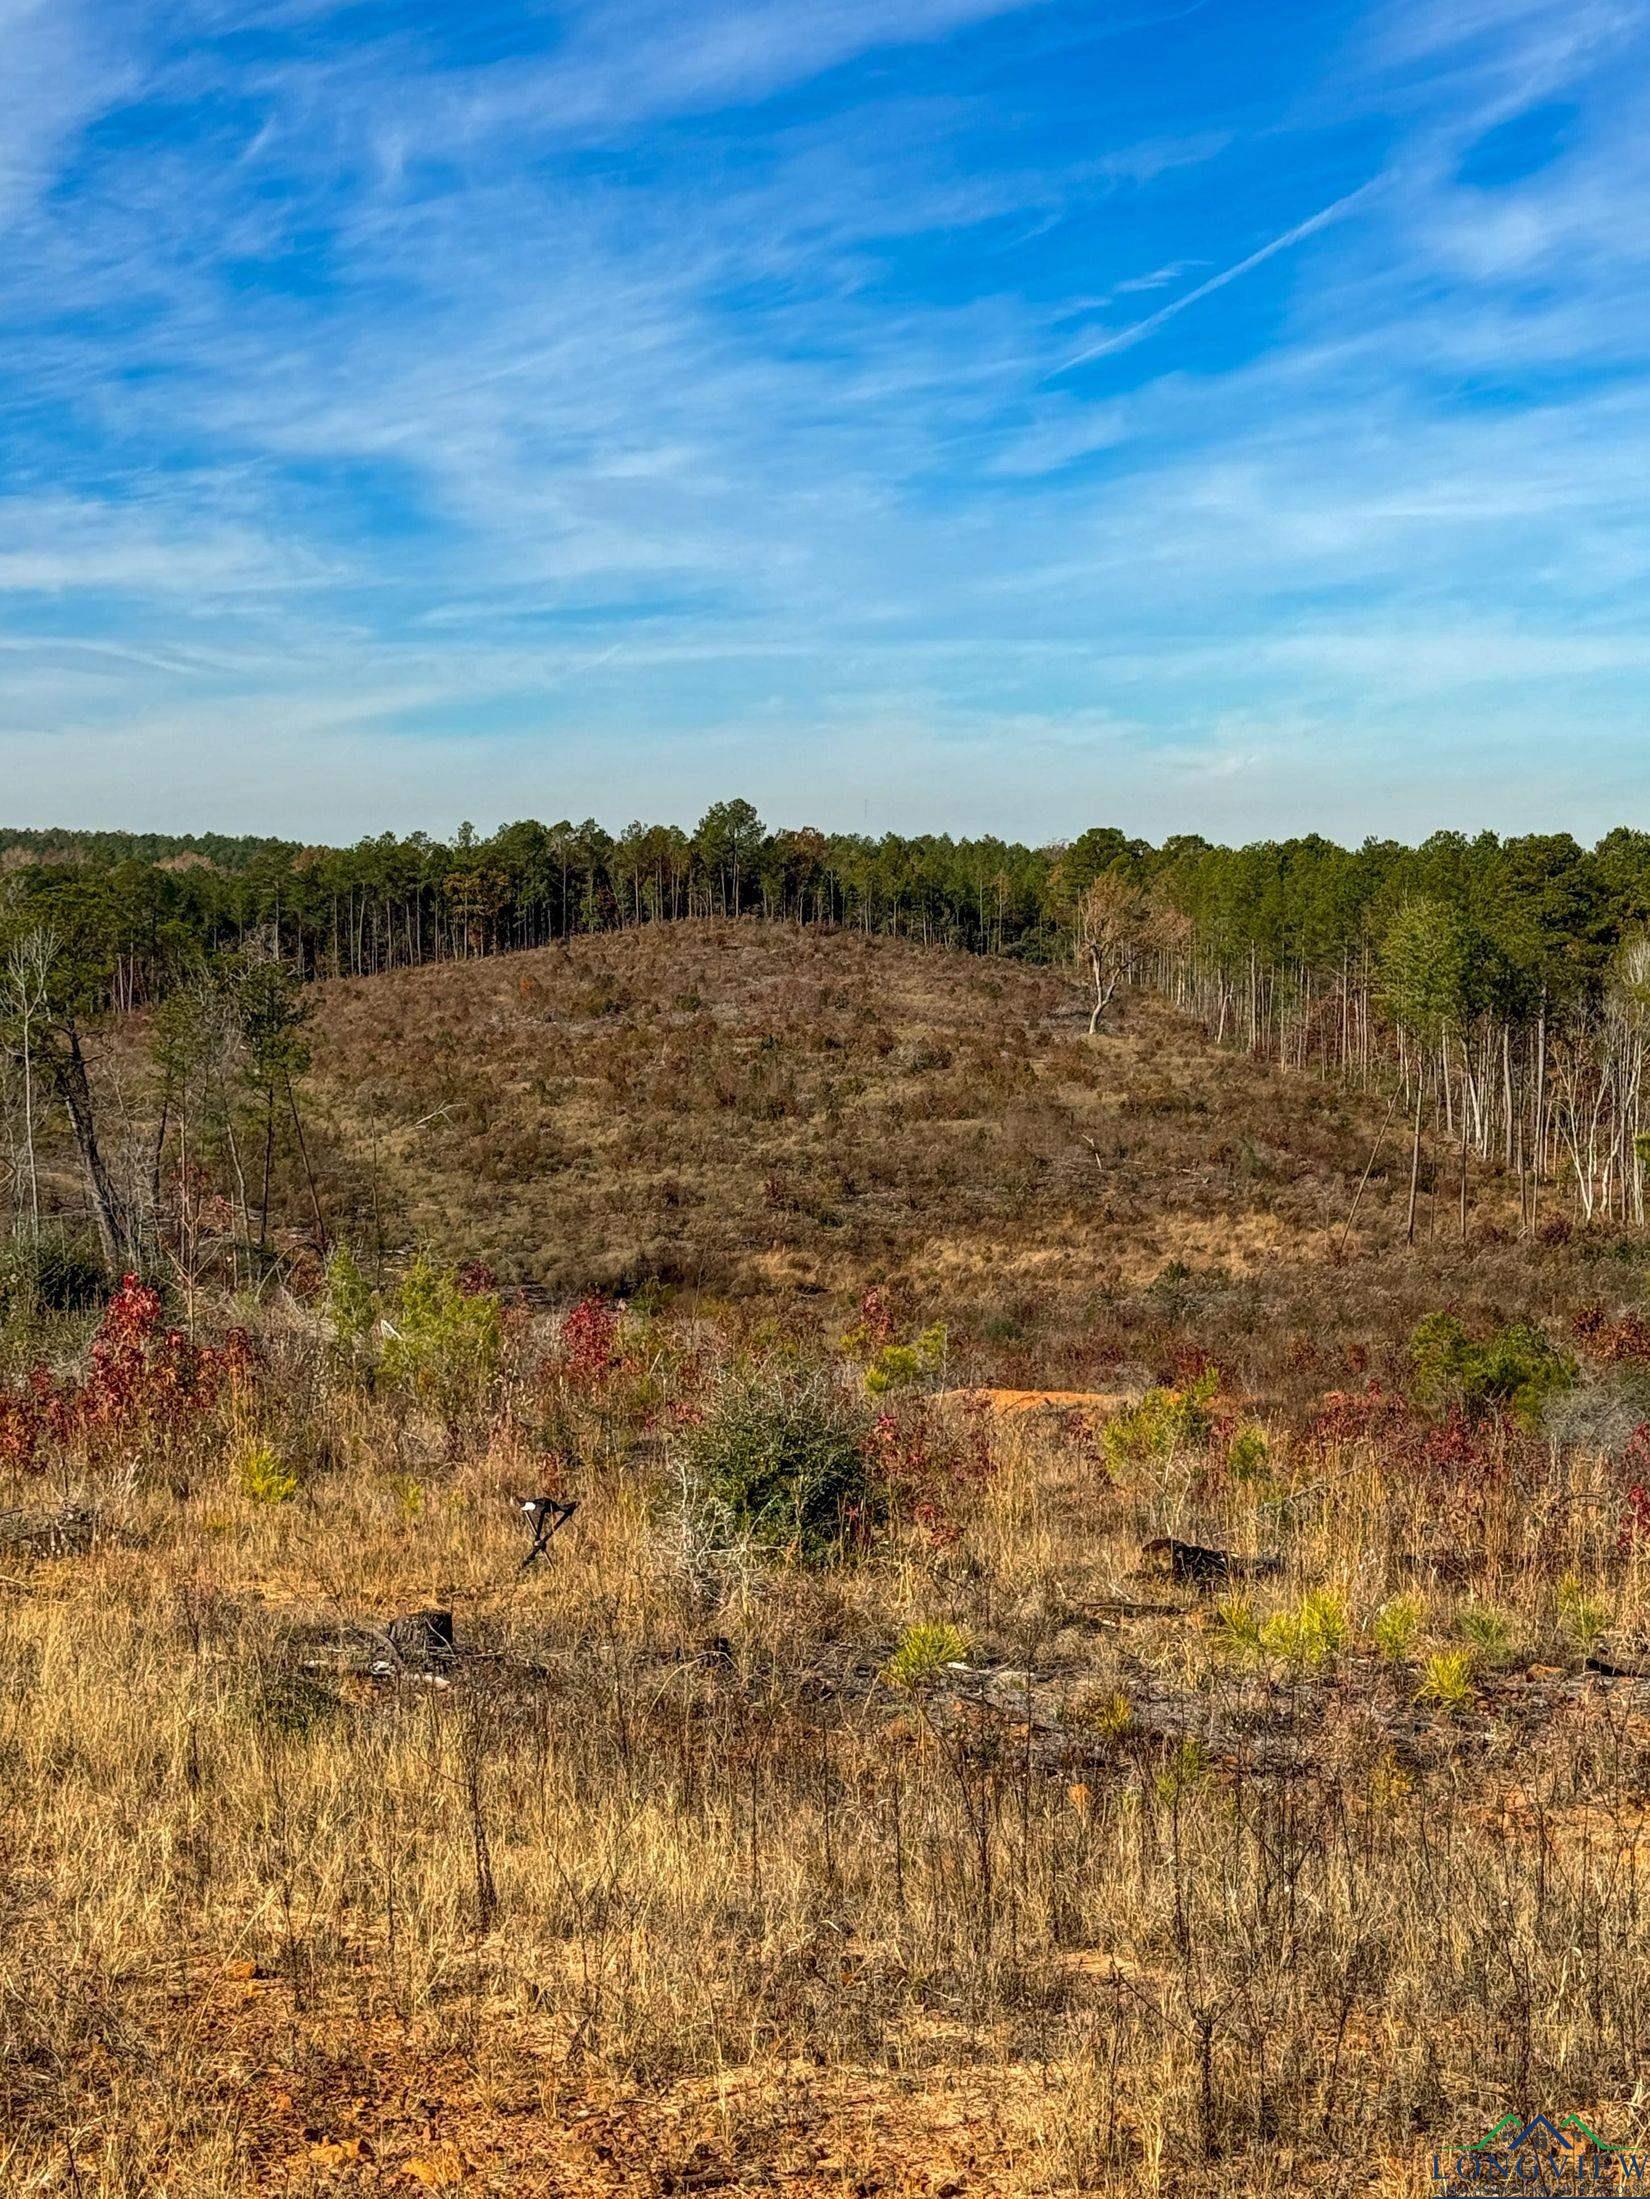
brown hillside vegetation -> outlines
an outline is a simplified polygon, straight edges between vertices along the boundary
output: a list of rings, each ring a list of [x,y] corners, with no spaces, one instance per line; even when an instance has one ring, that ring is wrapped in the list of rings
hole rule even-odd
[[[949,1323],[959,1379],[1103,1389],[1119,1364],[1167,1374],[1188,1347],[1215,1353],[1260,1388],[1305,1394],[1360,1372],[1440,1301],[1505,1319],[1609,1287],[1561,1246],[1509,1246],[1516,1205],[1505,1184],[1474,1174],[1468,1242],[1458,1244],[1452,1156],[1424,1155],[1421,1244],[1400,1262],[1381,1257],[1402,1235],[1409,1163],[1402,1126],[1388,1130],[1349,1237],[1346,1219],[1385,1112],[1373,1102],[1218,1051],[1151,999],[1120,999],[1092,1043],[1082,994],[1069,974],[869,938],[749,924],[654,927],[501,960],[449,965],[322,987],[315,1076],[329,1142],[335,1220],[360,1242],[419,1245],[569,1298],[589,1289],[734,1302],[783,1322],[838,1319],[868,1286],[889,1290],[913,1315]]]
[[[1268,1087],[1141,1004],[1091,1048],[1076,986],[1062,973],[846,935],[714,925],[661,927],[484,964],[444,966],[326,988],[317,1071],[339,1133],[356,1159],[375,1112],[387,1195],[405,1233],[566,1291],[658,1281],[718,1293],[850,1291],[871,1279],[906,1280],[966,1300],[1139,1288],[1171,1260],[1244,1277],[1290,1253],[1311,1257],[1344,1213],[1345,1169],[1356,1141],[1343,1110],[1310,1087],[1274,1111]]]

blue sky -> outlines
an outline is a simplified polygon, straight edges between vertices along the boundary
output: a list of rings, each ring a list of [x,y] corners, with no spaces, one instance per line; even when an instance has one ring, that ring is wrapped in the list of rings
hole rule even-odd
[[[1650,17],[1641,0],[503,0],[0,0],[0,815],[8,822],[265,829],[318,838],[538,814],[693,818],[711,797],[743,791],[775,821],[1057,836],[1104,817],[1145,833],[1424,832],[1440,824],[1589,832],[1650,815]]]

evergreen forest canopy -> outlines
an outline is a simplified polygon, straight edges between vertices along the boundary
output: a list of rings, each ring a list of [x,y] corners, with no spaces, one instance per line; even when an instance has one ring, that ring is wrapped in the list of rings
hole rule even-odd
[[[450,842],[385,834],[341,849],[249,836],[0,830],[4,930],[13,935],[43,926],[73,946],[91,1006],[131,1007],[160,996],[179,967],[259,938],[302,976],[348,975],[537,946],[578,933],[686,917],[756,914],[799,923],[842,924],[968,949],[1052,960],[1067,952],[1085,894],[1103,877],[1137,897],[1140,924],[1168,925],[1222,963],[1323,981],[1401,961],[1412,1021],[1514,1020],[1599,1006],[1616,951],[1650,916],[1650,833],[1618,827],[1589,850],[1567,835],[1436,834],[1417,847],[1375,838],[1350,851],[1316,835],[1226,848],[1183,834],[1155,846],[1106,826],[1042,848],[986,837],[829,834],[809,828],[767,830],[751,803],[716,802],[693,831],[635,822],[615,837],[596,824],[516,822],[483,837],[466,824]]]

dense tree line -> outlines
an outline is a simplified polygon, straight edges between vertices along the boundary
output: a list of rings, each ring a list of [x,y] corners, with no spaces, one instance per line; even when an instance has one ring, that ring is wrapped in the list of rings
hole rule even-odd
[[[344,849],[272,841],[40,832],[0,834],[11,921],[43,920],[98,942],[107,967],[110,1006],[136,1006],[164,991],[181,957],[239,947],[257,934],[302,975],[366,975],[390,968],[544,945],[575,934],[695,916],[753,914],[794,922],[855,926],[980,950],[1023,948],[1048,927],[1050,853],[994,839],[829,835],[808,828],[768,832],[747,801],[714,804],[694,831],[635,822],[615,837],[594,822],[513,823],[484,838],[466,824],[450,842],[385,834]]]
[[[1100,875],[1123,880],[1160,914],[1181,918],[1222,965],[1321,978],[1380,954],[1400,917],[1421,904],[1453,915],[1453,957],[1464,967],[1473,1010],[1527,1017],[1543,993],[1554,1009],[1600,1000],[1615,947],[1650,915],[1650,834],[1618,828],[1589,851],[1567,835],[1437,834],[1417,847],[1373,839],[1352,851],[1316,836],[1230,848],[1182,835],[1155,846],[1104,827],[1040,848],[988,837],[829,834],[806,827],[769,831],[747,801],[717,802],[694,829],[633,823],[615,837],[593,821],[509,824],[484,837],[467,824],[449,841],[384,833],[343,849],[255,837],[0,831],[6,929],[43,920],[80,939],[107,964],[110,1006],[132,1005],[164,991],[180,956],[217,953],[261,934],[302,975],[362,975],[424,961],[467,958],[638,923],[722,914],[856,927],[976,950],[1051,957],[1065,950],[1081,894]]]
[[[1413,1188],[1425,1133],[1435,1164],[1441,1147],[1458,1155],[1461,1227],[1466,1230],[1468,1156],[1516,1172],[1527,1227],[1537,1227],[1542,1185],[1562,1182],[1581,1218],[1643,1221],[1647,1136],[1644,1067],[1650,1036],[1650,835],[1620,827],[1588,851],[1565,833],[1512,838],[1440,832],[1416,848],[1375,840],[1352,852],[1315,837],[1228,850],[1182,841],[1114,866],[1113,877],[1131,872],[1134,952],[1142,972],[1201,1017],[1213,1035],[1289,1065],[1395,1089],[1410,1125]]]

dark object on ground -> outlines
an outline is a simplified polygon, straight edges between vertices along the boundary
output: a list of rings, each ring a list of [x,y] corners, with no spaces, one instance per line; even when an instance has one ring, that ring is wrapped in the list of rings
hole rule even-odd
[[[406,1681],[445,1689],[472,1668],[494,1661],[457,1643],[452,1610],[433,1606],[385,1620],[293,1615],[279,1623],[276,1647],[279,1660],[306,1672],[392,1683]]]
[[[0,1512],[0,1553],[53,1557],[84,1554],[95,1548],[103,1533],[100,1517],[94,1510],[67,1505],[54,1513],[39,1513],[17,1509]]]
[[[1603,1637],[1596,1644],[1586,1660],[1586,1670],[1614,1677],[1641,1678],[1650,1676],[1650,1642],[1641,1639]]]
[[[576,1501],[561,1500],[550,1496],[537,1496],[517,1500],[517,1507],[532,1529],[533,1541],[520,1569],[526,1570],[542,1555],[550,1539],[577,1509]]]
[[[445,1663],[456,1654],[453,1614],[448,1609],[430,1608],[392,1619],[385,1628],[385,1638],[396,1656],[406,1665],[426,1667]]]
[[[1274,1556],[1244,1557],[1218,1549],[1186,1543],[1167,1537],[1158,1537],[1141,1544],[1142,1570],[1167,1576],[1178,1582],[1205,1588],[1230,1580],[1261,1578],[1280,1572],[1281,1560]]]

